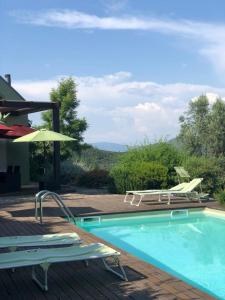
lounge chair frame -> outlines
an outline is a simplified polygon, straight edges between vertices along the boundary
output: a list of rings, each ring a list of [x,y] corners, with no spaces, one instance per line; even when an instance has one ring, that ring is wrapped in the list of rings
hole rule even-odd
[[[15,252],[3,253],[0,254],[0,269],[9,269],[28,266],[32,267],[31,276],[35,283],[44,291],[48,291],[48,271],[51,265],[57,263],[69,262],[78,261],[84,261],[87,266],[89,261],[97,259],[101,260],[106,270],[109,271],[125,281],[128,281],[127,276],[123,267],[120,263],[119,257],[120,253],[113,249],[103,244],[99,243],[80,246],[80,245],[62,248],[36,249],[27,250]]]
[[[156,189],[148,190],[130,191],[126,191],[126,194],[124,199],[124,203],[128,203],[132,204],[133,203],[135,199],[135,195],[139,194],[137,193],[146,194],[150,194],[155,192],[155,193],[159,192],[178,191],[183,189],[187,183],[183,182],[184,183],[179,183],[179,184],[169,189],[160,189],[162,190]],[[159,202],[161,202],[161,198],[159,196]],[[132,195],[131,199],[128,199],[130,195],[131,196]]]
[[[82,239],[80,239],[79,235],[74,232],[72,233],[52,234],[25,236],[18,236],[0,237],[0,248],[8,248],[10,252],[15,252],[18,248],[23,247],[33,247],[54,246],[61,246],[78,245],[82,243]]]
[[[190,181],[191,176],[189,174],[184,168],[185,167],[179,166],[173,168],[175,169],[177,176],[179,184],[180,182],[181,184],[182,180],[184,180],[188,179]]]
[[[191,198],[196,198],[201,204],[201,200],[200,195],[198,192],[194,192],[194,191],[190,193],[181,193],[180,191],[168,192],[164,191],[166,192],[160,193],[154,193],[154,192],[150,194],[151,193],[138,193],[134,195],[133,196],[131,203],[131,205],[139,206],[142,201],[144,197],[144,196],[149,195],[159,195],[158,202],[162,202],[162,196],[167,196],[168,202],[167,200],[167,205],[169,205],[171,204],[171,200],[172,196],[176,196],[177,195],[181,196],[185,196],[185,197],[189,202]],[[139,201],[136,203],[135,204],[136,196],[140,196]],[[194,195],[196,197],[193,197]],[[190,197],[191,195],[192,197]]]
[[[167,204],[170,205],[171,203],[171,197],[179,195],[180,196],[185,196],[187,200],[190,200],[192,198],[196,198],[201,204],[201,194],[200,194],[196,191],[194,191],[194,187],[195,188],[199,185],[200,185],[203,178],[196,178],[191,181],[192,182],[187,183],[185,187],[181,190],[176,191],[174,190],[154,191],[146,193],[140,192],[134,193],[133,197],[130,203],[132,205],[139,206],[143,199],[145,195],[158,195],[159,197],[158,201],[161,202],[161,197],[163,196],[167,196],[168,199]],[[136,204],[136,196],[138,196],[140,197],[138,202]]]
[[[34,266],[32,266],[32,280],[44,291],[48,291],[48,271],[50,267],[53,264],[49,263],[42,263],[42,264]],[[115,256],[116,257],[112,257],[113,259],[113,266],[119,268],[120,272],[117,271],[113,269],[113,267],[107,262],[107,258],[101,258],[101,260],[106,270],[114,274],[120,278],[125,281],[128,281],[127,276],[123,267],[120,263],[120,262],[119,258]],[[40,270],[43,275],[39,276],[38,272]],[[86,265],[87,267],[88,265],[88,261],[85,261]]]

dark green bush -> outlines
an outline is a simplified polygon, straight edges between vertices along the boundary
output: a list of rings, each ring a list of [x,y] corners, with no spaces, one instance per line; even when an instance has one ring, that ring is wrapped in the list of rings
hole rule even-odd
[[[183,158],[181,151],[179,151],[172,145],[167,142],[163,142],[159,142],[154,144],[146,144],[139,146],[130,148],[127,152],[122,155],[120,161],[124,163],[135,162],[155,162],[159,163],[167,168],[168,172],[167,185],[170,186],[174,184],[177,180],[175,171],[174,166],[180,165]]]
[[[225,203],[225,190],[221,190],[219,191],[214,194],[214,196],[215,200],[219,202],[220,204],[224,205]]]
[[[154,162],[137,161],[129,162],[124,163],[122,162],[113,167],[110,173],[110,175],[112,178],[114,186],[114,191],[118,193],[125,193],[126,190],[131,190],[154,189],[158,188],[165,187],[167,180],[167,175],[168,169],[164,166],[158,163]]]
[[[202,177],[204,179],[202,183],[202,187],[204,192],[210,193],[211,195],[215,192],[222,189],[224,186],[224,178],[225,174],[224,169],[225,164],[224,159],[220,158],[206,157],[200,156],[202,157],[191,156],[187,157],[183,163],[183,165],[188,171],[192,178],[198,177]]]
[[[95,169],[93,170],[87,171],[87,172],[80,176],[79,180],[78,181],[78,185],[83,186],[90,188],[100,188],[108,186],[108,185],[110,181],[109,173],[107,170]]]
[[[154,144],[146,144],[134,147],[129,148],[128,152],[124,153],[122,156],[122,161],[126,162],[133,161],[155,161],[159,162],[163,165],[167,166],[168,169],[173,169],[174,165],[175,165],[179,164],[182,158],[181,153],[172,145],[167,142],[161,142],[161,141]]]
[[[86,172],[90,170],[88,166],[84,163],[81,161],[76,161],[66,160],[61,163],[61,173],[60,180],[62,184],[76,184],[79,178]]]

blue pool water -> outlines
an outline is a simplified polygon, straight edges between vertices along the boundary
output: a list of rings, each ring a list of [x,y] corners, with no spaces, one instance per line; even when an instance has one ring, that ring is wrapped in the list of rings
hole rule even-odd
[[[199,212],[189,212],[188,216],[185,215],[178,217],[171,218],[170,214],[166,213],[162,215],[142,214],[137,214],[130,216],[126,215],[102,217],[100,222],[98,219],[87,222],[77,222],[77,225],[89,232],[134,255],[141,259],[150,263],[164,270],[220,299],[225,299],[225,218],[223,217],[198,211]]]

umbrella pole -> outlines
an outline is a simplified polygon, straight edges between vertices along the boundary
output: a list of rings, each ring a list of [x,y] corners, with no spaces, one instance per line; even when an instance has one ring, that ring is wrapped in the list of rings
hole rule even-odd
[[[46,142],[43,142],[44,146],[44,178],[46,174],[46,153],[47,155],[46,146]]]

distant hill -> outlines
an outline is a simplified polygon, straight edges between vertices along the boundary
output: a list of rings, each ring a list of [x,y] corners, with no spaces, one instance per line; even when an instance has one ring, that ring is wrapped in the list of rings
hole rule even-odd
[[[90,144],[95,148],[106,151],[119,152],[126,152],[127,150],[127,146],[125,145],[115,143],[105,142],[98,142]]]

